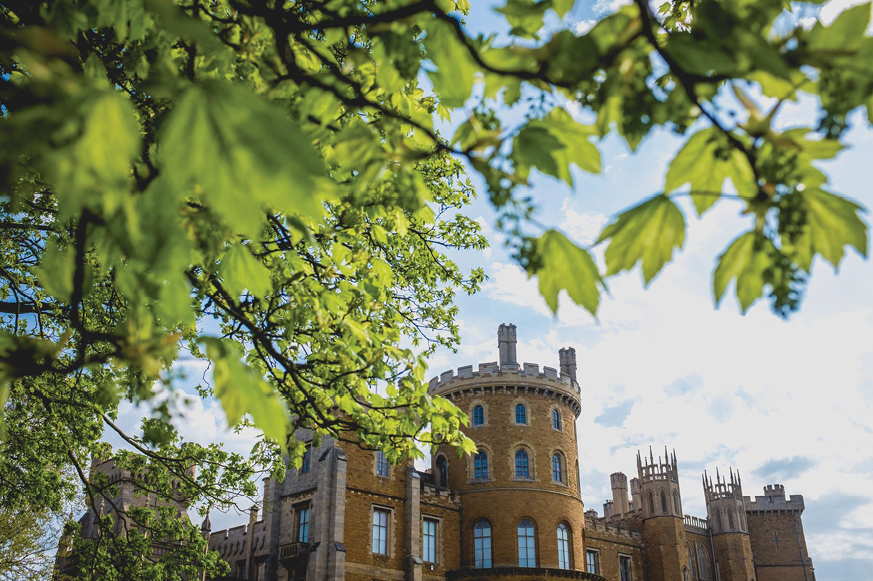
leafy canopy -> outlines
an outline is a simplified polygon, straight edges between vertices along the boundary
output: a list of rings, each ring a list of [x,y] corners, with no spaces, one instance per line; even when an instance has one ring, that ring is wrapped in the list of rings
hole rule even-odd
[[[873,120],[873,39],[868,34],[870,3],[848,9],[829,25],[799,26],[787,0],[672,0],[655,12],[642,0],[609,14],[583,35],[564,29],[547,36],[544,21],[571,13],[571,0],[507,0],[496,9],[507,20],[511,38],[472,36],[465,27],[468,0],[313,1],[235,0],[0,0],[0,188],[0,405],[0,502],[58,509],[77,487],[66,471],[43,477],[46,466],[67,466],[85,485],[92,508],[112,492],[88,482],[87,457],[108,454],[99,444],[104,429],[115,432],[149,463],[153,489],[171,497],[175,478],[191,503],[225,507],[248,490],[257,471],[300,464],[304,447],[291,436],[298,427],[384,451],[395,462],[440,440],[469,453],[474,445],[459,430],[467,419],[452,404],[427,395],[425,358],[438,346],[457,346],[455,292],[476,293],[484,277],[481,268],[465,272],[450,258],[452,252],[485,248],[479,225],[463,212],[475,194],[466,172],[480,174],[507,244],[555,312],[561,291],[595,315],[609,276],[640,266],[647,285],[685,244],[685,216],[675,197],[690,196],[699,215],[718,203],[733,203],[749,217],[749,227],[715,261],[713,289],[718,302],[732,284],[743,311],[764,296],[781,316],[797,310],[817,255],[838,268],[848,245],[866,257],[869,243],[862,208],[835,192],[816,164],[839,154],[850,114],[862,106]],[[535,171],[572,186],[579,171],[600,172],[599,140],[614,132],[633,150],[658,126],[688,136],[659,185],[602,230],[607,270],[600,272],[590,250],[535,221],[536,203],[524,193]],[[232,425],[255,425],[266,435],[248,459],[216,446],[184,447],[173,427],[184,411],[180,360],[202,360],[212,365],[211,381],[200,386],[200,397],[218,397]],[[787,131],[777,124],[781,105],[802,95],[816,98],[816,116]],[[120,401],[150,406],[141,434],[127,434],[114,423]],[[146,549],[143,539],[129,537],[127,545],[94,553],[101,562]],[[191,530],[155,524],[165,536],[193,540]],[[157,563],[141,575],[162,578],[169,565]],[[452,121],[453,136],[442,135],[436,119]],[[191,461],[205,467],[193,479],[184,472]],[[117,451],[116,460],[134,466],[139,460]]]

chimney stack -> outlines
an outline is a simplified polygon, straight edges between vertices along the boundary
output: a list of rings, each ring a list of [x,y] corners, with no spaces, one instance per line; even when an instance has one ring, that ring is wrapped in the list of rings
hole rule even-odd
[[[610,475],[613,498],[614,511],[619,515],[623,515],[629,513],[628,490],[628,480],[625,474],[618,472]]]
[[[518,369],[518,364],[516,352],[516,326],[512,323],[500,325],[498,330],[499,364],[501,368]]]
[[[561,373],[570,377],[575,381],[577,380],[576,371],[577,371],[576,354],[575,349],[571,347],[567,348],[563,348],[559,350],[559,360]]]

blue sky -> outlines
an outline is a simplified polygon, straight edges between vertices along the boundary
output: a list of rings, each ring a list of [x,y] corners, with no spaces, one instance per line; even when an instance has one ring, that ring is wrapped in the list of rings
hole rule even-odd
[[[490,277],[479,296],[458,296],[463,342],[457,353],[440,352],[431,360],[431,373],[497,359],[496,331],[500,322],[514,322],[519,328],[518,360],[557,367],[557,349],[572,345],[577,351],[583,405],[578,424],[584,502],[597,511],[610,495],[608,474],[618,470],[634,476],[636,450],[675,448],[678,455],[684,507],[690,514],[705,516],[700,479],[702,470],[741,470],[745,495],[761,494],[766,483],[783,483],[788,494],[803,494],[807,506],[804,521],[808,545],[820,580],[873,581],[873,316],[873,264],[850,251],[837,276],[829,265],[817,260],[802,309],[786,322],[772,314],[766,302],[754,305],[744,317],[731,295],[716,309],[712,298],[711,279],[715,259],[733,238],[750,225],[736,201],[723,201],[699,220],[682,200],[688,223],[686,246],[646,290],[638,270],[613,278],[596,320],[563,297],[557,317],[551,315],[532,281],[511,261],[491,227],[493,214],[486,200],[479,200],[466,213],[479,219],[493,243],[489,251],[455,256],[463,266],[482,266]],[[534,176],[531,191],[540,208],[539,221],[562,230],[580,244],[590,244],[611,216],[661,189],[667,165],[683,139],[663,130],[651,134],[633,154],[612,136],[601,143],[604,172],[598,176],[577,173],[574,189],[545,176]],[[847,137],[850,147],[835,160],[819,166],[831,176],[833,190],[873,208],[869,169],[873,154],[873,132],[862,115],[855,114]],[[253,433],[229,434],[217,402],[195,400],[186,410],[180,432],[190,438],[224,441],[230,449],[245,452]],[[583,31],[620,4],[614,0],[580,1],[565,21],[548,24]],[[504,31],[500,16],[490,11],[491,2],[476,2],[467,23],[474,32]],[[778,121],[783,127],[814,122],[814,103],[804,102],[782,110]],[[849,2],[833,0],[822,8],[822,19],[829,20]],[[243,522],[241,517],[213,515],[215,528]],[[125,407],[121,420],[129,426],[142,412]],[[201,362],[183,362],[195,380],[203,372]],[[474,181],[484,196],[485,188],[474,174]],[[804,18],[816,15],[806,8]],[[464,118],[459,109],[453,121]],[[602,249],[595,252],[602,265]]]

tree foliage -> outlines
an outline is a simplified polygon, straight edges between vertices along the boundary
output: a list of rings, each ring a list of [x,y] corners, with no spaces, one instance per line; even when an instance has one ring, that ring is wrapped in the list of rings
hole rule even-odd
[[[313,1],[235,0],[0,0],[1,224],[0,303],[1,502],[25,500],[54,509],[76,488],[71,479],[42,479],[46,464],[71,466],[84,483],[87,456],[99,454],[102,431],[113,431],[154,466],[157,489],[170,496],[173,478],[184,481],[189,502],[226,505],[248,489],[257,469],[283,470],[282,452],[299,466],[304,447],[288,435],[299,427],[384,450],[394,462],[438,440],[473,449],[457,428],[467,419],[453,405],[426,395],[425,358],[438,346],[456,346],[455,292],[475,293],[484,277],[482,270],[464,271],[450,259],[452,251],[485,248],[479,225],[462,211],[475,194],[466,172],[480,173],[508,245],[555,311],[561,291],[594,314],[609,276],[640,266],[649,283],[685,244],[685,216],[673,198],[690,196],[699,215],[718,203],[736,203],[749,217],[749,228],[715,261],[714,294],[719,301],[732,283],[743,311],[763,295],[782,316],[798,308],[816,254],[838,268],[849,245],[866,257],[867,231],[859,206],[834,192],[816,162],[838,155],[850,113],[861,106],[873,120],[873,38],[867,35],[870,4],[849,8],[830,25],[799,26],[788,0],[673,0],[654,12],[645,0],[621,8],[581,35],[566,29],[544,36],[546,18],[565,17],[572,0],[508,0],[498,10],[508,22],[510,38],[473,36],[465,28],[468,0]],[[614,131],[633,150],[659,126],[689,136],[667,171],[664,186],[607,225],[597,242],[605,245],[606,272],[599,272],[591,252],[555,230],[538,230],[535,201],[525,195],[533,170],[573,185],[575,171],[600,172],[598,141]],[[267,437],[248,459],[212,447],[184,448],[172,426],[181,416],[179,359],[208,359],[214,373],[199,395],[218,397],[231,424],[253,422]],[[775,124],[782,104],[805,95],[817,99],[816,117],[786,131]],[[141,434],[127,434],[114,423],[120,402],[152,407]],[[184,476],[191,459],[207,467],[194,479]],[[91,483],[88,498],[95,512],[102,492]],[[439,119],[453,121],[453,136],[442,135]]]

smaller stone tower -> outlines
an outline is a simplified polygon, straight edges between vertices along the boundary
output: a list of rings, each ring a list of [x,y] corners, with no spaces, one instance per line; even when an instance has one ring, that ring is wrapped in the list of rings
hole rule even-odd
[[[656,462],[650,447],[650,456],[647,458],[637,455],[637,464],[642,508],[643,530],[643,542],[649,549],[648,563],[649,581],[676,581],[676,572],[686,571],[690,573],[691,569],[686,548],[686,539],[679,487],[678,468],[675,453],[669,454],[666,449],[663,461],[659,456]]]
[[[574,348],[570,347],[568,348],[561,348],[559,351],[559,362],[561,375],[562,374],[569,377],[576,382],[577,378],[576,371],[577,373],[576,353]]]
[[[641,510],[642,506],[642,496],[640,482],[639,478],[634,478],[630,479],[631,502],[630,509],[633,511],[637,511]]]
[[[715,482],[704,472],[703,479],[705,499],[712,538],[714,557],[718,578],[723,581],[747,581],[755,578],[753,561],[744,505],[740,475],[731,469],[729,477],[721,477],[717,469]]]
[[[813,565],[807,549],[802,521],[802,514],[805,508],[803,495],[791,495],[786,498],[784,486],[780,484],[772,484],[764,487],[764,496],[744,497],[748,530],[755,561],[756,581],[816,581]]]

